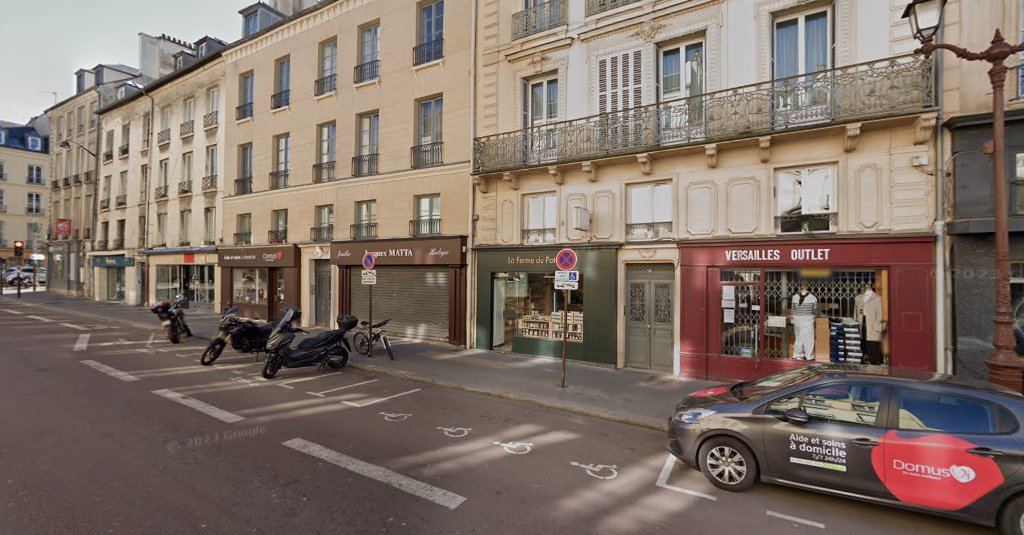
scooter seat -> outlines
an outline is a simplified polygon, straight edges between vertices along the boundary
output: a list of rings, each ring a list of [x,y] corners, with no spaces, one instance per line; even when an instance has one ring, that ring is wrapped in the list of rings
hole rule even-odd
[[[326,331],[317,335],[305,339],[300,342],[297,347],[299,349],[307,349],[330,342],[335,334],[335,331]]]

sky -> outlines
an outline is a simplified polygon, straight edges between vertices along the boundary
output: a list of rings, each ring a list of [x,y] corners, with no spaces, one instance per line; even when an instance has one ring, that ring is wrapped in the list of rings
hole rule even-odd
[[[240,38],[242,22],[238,10],[256,1],[248,0],[0,0],[0,18],[3,22],[3,50],[0,56],[0,120],[24,123],[55,103],[54,91],[60,101],[74,94],[74,72],[80,68],[94,66],[100,63],[118,63],[138,67],[138,32],[154,35],[165,34],[190,42],[207,34],[231,42]]]

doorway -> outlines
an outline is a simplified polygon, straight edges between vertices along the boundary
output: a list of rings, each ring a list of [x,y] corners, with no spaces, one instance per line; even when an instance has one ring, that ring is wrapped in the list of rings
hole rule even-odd
[[[331,272],[332,274],[331,265],[329,260],[314,260],[314,319],[315,325],[323,327],[331,327],[330,311],[331,307]]]
[[[628,264],[626,268],[625,325],[625,363],[627,367],[669,372],[673,371],[674,307],[674,266],[670,264]]]

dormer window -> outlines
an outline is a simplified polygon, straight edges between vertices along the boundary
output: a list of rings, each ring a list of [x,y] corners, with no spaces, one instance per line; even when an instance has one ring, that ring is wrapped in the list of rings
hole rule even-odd
[[[122,86],[118,87],[117,91],[116,96],[117,99],[121,99],[125,98],[126,94],[126,86],[122,85]]]
[[[207,42],[206,44],[205,42],[200,44],[198,48],[198,52],[199,56],[205,56],[207,52]]]
[[[252,13],[245,16],[244,23],[244,36],[247,37],[256,33],[257,33],[259,28],[258,23],[258,13]]]
[[[180,55],[175,58],[175,69],[181,69],[184,63],[183,58],[185,57]]]
[[[28,139],[28,149],[35,151],[41,151],[42,147],[41,138],[33,136],[28,136],[27,141]]]

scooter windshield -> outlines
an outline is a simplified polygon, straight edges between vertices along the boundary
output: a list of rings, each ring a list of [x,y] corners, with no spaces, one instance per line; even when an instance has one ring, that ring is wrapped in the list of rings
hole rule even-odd
[[[235,315],[239,312],[237,307],[226,309],[222,315],[222,317],[226,317]]]
[[[292,309],[288,309],[284,314],[280,321],[276,325],[272,334],[275,334],[289,325],[292,320],[294,313]]]

